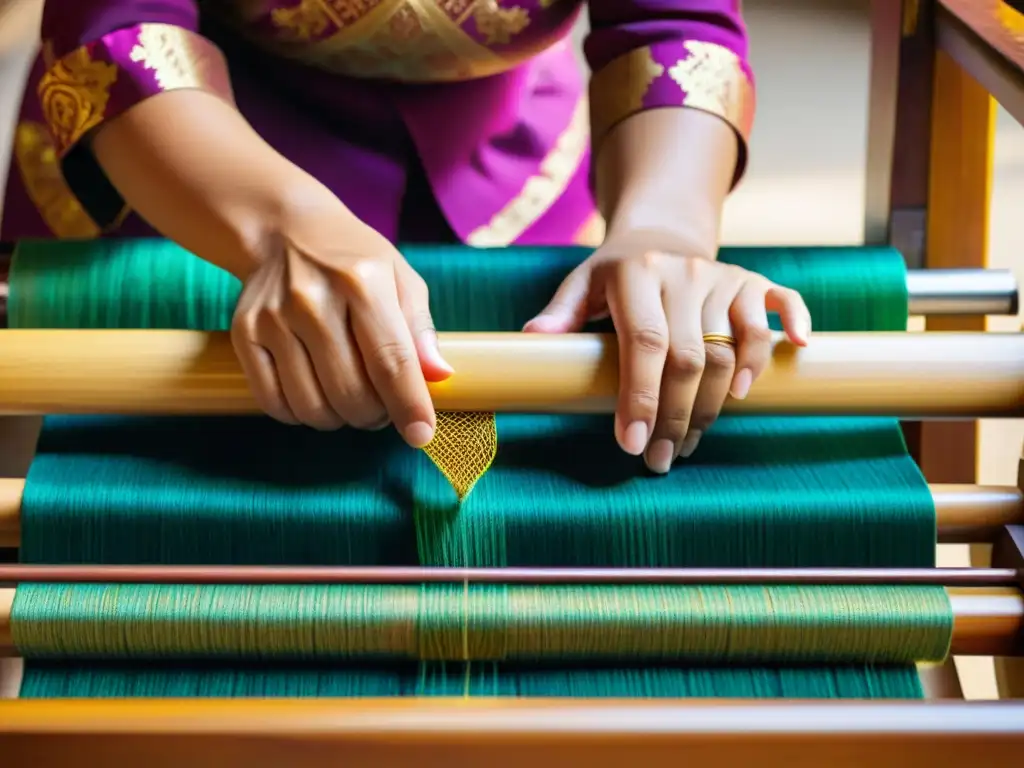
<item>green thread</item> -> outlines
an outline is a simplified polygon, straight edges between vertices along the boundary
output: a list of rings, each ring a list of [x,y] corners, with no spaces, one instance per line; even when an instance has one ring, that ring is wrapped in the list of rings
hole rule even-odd
[[[340,586],[24,585],[18,589],[12,619],[13,641],[26,658],[223,658],[298,659],[359,658],[476,661],[559,659],[630,659],[720,661],[908,663],[943,660],[948,650],[952,629],[948,599],[943,591],[918,587],[728,586],[502,586],[457,584],[420,586]]]
[[[927,487],[907,453],[897,422],[887,419],[722,418],[696,453],[665,477],[652,477],[617,449],[606,417],[501,415],[498,459],[460,508],[440,472],[389,432],[324,435],[256,419],[48,418],[22,502],[22,559],[28,562],[219,563],[483,566],[910,566],[933,565],[936,521]],[[941,658],[949,641],[950,610],[941,588],[773,590],[770,606],[761,588],[659,588],[674,599],[626,600],[595,588],[570,588],[562,600],[524,601],[522,588],[414,586],[407,597],[372,598],[372,589],[290,588],[269,602],[242,591],[137,586],[116,588],[120,599],[135,612],[85,611],[86,600],[69,600],[69,586],[36,585],[18,591],[16,633],[28,653],[72,657],[28,663],[22,696],[137,695],[416,695],[917,697],[922,691],[910,661]],[[238,282],[167,242],[23,243],[12,266],[9,314],[12,327],[152,327],[221,330],[229,325]],[[588,252],[579,249],[515,248],[481,252],[458,247],[422,247],[405,251],[428,285],[439,330],[516,330],[545,304],[560,281]],[[826,248],[822,249],[724,249],[720,256],[802,292],[818,330],[900,330],[907,324],[906,268],[892,249]],[[171,658],[139,668],[130,659],[155,651],[219,657],[202,665]],[[675,652],[675,664],[638,668],[627,658],[609,668],[591,663],[608,655],[656,659]],[[313,665],[322,656],[389,658],[386,667]],[[305,668],[276,657],[250,668],[244,660],[276,653],[307,659]],[[105,648],[118,658],[84,665],[73,656]],[[785,666],[790,660],[811,661],[817,652],[838,667]],[[731,661],[728,666],[692,666],[696,657]],[[555,667],[524,667],[518,660],[539,657]]]

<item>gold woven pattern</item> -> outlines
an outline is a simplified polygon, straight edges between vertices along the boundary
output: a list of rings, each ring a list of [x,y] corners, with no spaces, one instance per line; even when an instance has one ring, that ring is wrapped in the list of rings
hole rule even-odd
[[[467,497],[476,483],[488,469],[496,456],[497,446],[497,433],[495,415],[491,413],[463,412],[438,412],[434,439],[423,449],[452,485],[461,501]]]

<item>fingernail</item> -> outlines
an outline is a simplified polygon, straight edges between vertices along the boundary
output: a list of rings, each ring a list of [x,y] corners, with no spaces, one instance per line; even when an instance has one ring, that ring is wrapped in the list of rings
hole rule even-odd
[[[547,314],[543,314],[535,317],[525,324],[523,328],[523,332],[548,332],[559,325],[560,321],[559,316]]]
[[[642,454],[647,445],[648,439],[648,429],[646,423],[637,421],[630,424],[625,431],[623,438],[623,446],[624,450],[632,455],[637,456]]]
[[[429,444],[433,437],[433,430],[426,422],[414,422],[406,427],[403,433],[404,440],[415,448],[421,448]]]
[[[689,458],[695,451],[704,433],[699,430],[690,430],[684,439],[679,454],[681,458]]]
[[[675,456],[675,446],[672,441],[665,439],[659,439],[652,442],[646,453],[645,460],[648,467],[652,472],[663,474],[669,471]]]
[[[752,384],[752,372],[748,369],[742,369],[736,374],[731,393],[734,398],[741,400],[746,398],[749,393],[750,388]]]
[[[425,335],[425,343],[433,362],[439,367],[447,371],[449,374],[454,373],[454,369],[444,358],[441,353],[436,332],[427,332]]]

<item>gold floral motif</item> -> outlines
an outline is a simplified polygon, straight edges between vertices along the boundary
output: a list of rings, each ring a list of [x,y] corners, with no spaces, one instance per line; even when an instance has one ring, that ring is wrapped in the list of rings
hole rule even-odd
[[[256,13],[252,0],[222,0],[235,27],[243,34],[276,53],[328,71],[359,78],[387,78],[410,82],[449,82],[484,77],[508,71],[556,40],[533,40],[522,50],[505,49],[537,21],[525,7],[515,4],[516,0],[294,0],[289,6],[268,12],[274,28],[268,33],[260,32],[257,22],[267,16]],[[582,0],[540,0],[545,27],[554,30],[578,12]],[[501,54],[491,49],[502,45]]]
[[[478,0],[473,12],[473,18],[479,33],[485,37],[486,45],[504,45],[509,43],[514,35],[521,33],[530,23],[529,14],[524,8],[517,6],[506,8],[501,6],[498,0]]]
[[[650,47],[645,46],[618,57],[593,74],[590,85],[591,121],[595,145],[613,127],[628,116],[642,109],[645,97],[654,81],[665,73],[665,67],[654,60]]]
[[[71,191],[64,180],[57,151],[46,126],[37,122],[24,121],[17,126],[14,138],[14,158],[28,196],[53,234],[61,239],[91,239],[99,236],[102,232]]]
[[[316,39],[325,33],[331,25],[331,19],[323,7],[315,0],[303,0],[298,4],[290,7],[276,8],[271,11],[271,19],[274,25],[280,32],[283,39],[289,42],[306,42]]]
[[[701,41],[687,41],[684,46],[690,56],[676,62],[669,70],[669,76],[677,83],[684,93],[682,106],[703,110],[723,118],[733,126],[745,140],[749,136],[753,114],[753,86],[742,66],[741,60],[734,52],[723,46]]]
[[[475,247],[495,247],[508,245],[514,242],[552,206],[564,192],[586,153],[589,135],[587,99],[582,98],[576,106],[568,126],[558,138],[555,146],[542,162],[538,173],[527,180],[519,194],[500,211],[494,215],[488,223],[471,232],[466,243]]]
[[[113,64],[93,60],[88,49],[83,47],[55,62],[41,78],[37,88],[44,116],[55,142],[58,154],[62,154],[103,121],[110,96],[110,91],[118,76],[118,68]]]

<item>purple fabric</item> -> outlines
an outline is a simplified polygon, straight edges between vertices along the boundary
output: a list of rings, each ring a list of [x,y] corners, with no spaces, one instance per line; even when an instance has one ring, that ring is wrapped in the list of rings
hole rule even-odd
[[[550,46],[551,35],[564,35],[578,6],[572,1],[525,0],[528,27],[481,28],[481,15],[463,15],[458,24],[480,51],[489,33],[491,52],[510,59],[529,55],[528,62],[489,77],[453,83],[415,84],[345,77],[324,66],[304,64],[301,44],[277,56],[258,46],[272,29],[271,10],[294,12],[300,1],[224,2],[219,10],[235,15],[230,28],[202,25],[194,0],[46,0],[43,27],[45,63],[36,62],[25,98],[0,238],[79,234],[92,216],[94,229],[112,227],[121,235],[150,234],[147,226],[132,215],[121,222],[98,198],[115,194],[75,145],[85,132],[150,95],[174,87],[201,87],[229,97],[273,147],[326,184],[365,221],[392,240],[416,233],[399,231],[399,222],[422,222],[423,233],[446,232],[472,244],[565,244],[594,216],[594,205],[586,177],[590,157],[583,83],[571,48],[564,40]],[[586,44],[587,57],[595,71],[590,102],[594,110],[594,88],[625,59],[643,50],[662,63],[663,73],[640,93],[622,91],[601,108],[608,121],[636,109],[685,104],[687,96],[667,70],[694,53],[684,46],[704,41],[731,51],[746,73],[746,38],[736,0],[595,0],[589,9],[593,30]],[[63,96],[108,77],[110,64],[116,71],[105,99],[68,109]],[[78,198],[60,189],[61,169],[39,143],[47,127],[58,151],[73,147],[62,168]],[[411,169],[423,167],[435,200],[426,205],[424,188],[415,184],[405,193]],[[513,13],[517,6],[510,0],[498,0],[488,12]],[[465,0],[436,0],[451,19],[458,3]],[[715,94],[705,94],[688,105],[706,109]],[[420,217],[402,211],[418,205],[430,213]]]

